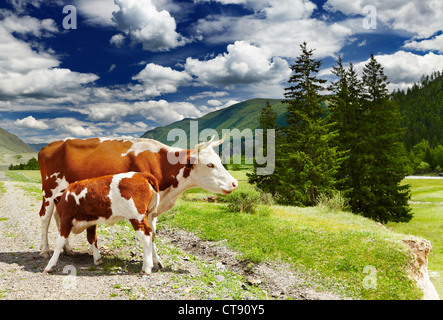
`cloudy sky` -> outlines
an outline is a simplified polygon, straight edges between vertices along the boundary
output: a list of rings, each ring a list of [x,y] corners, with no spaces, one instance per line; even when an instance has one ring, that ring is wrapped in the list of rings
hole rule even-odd
[[[391,81],[390,89],[407,87],[423,75],[443,69],[443,0],[159,0],[0,0],[0,126],[30,143],[48,142],[69,137],[139,136],[149,129],[189,117],[196,117],[250,98],[282,98],[290,73],[289,67],[299,54],[299,46],[303,41],[316,50],[316,57],[323,60],[321,75],[330,79],[330,68],[340,53],[346,63],[353,62],[360,70],[373,51]]]

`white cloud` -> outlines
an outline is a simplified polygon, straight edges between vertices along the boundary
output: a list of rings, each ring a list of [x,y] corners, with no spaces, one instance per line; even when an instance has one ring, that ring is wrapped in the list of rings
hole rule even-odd
[[[210,99],[212,100],[208,100],[207,103],[209,105],[210,105],[214,107],[218,107],[222,105],[222,102],[218,100],[214,99]]]
[[[394,29],[408,31],[420,37],[428,37],[442,29],[443,13],[443,2],[440,0],[410,0],[406,1],[398,0],[394,1],[378,0],[356,0],[352,1],[346,0],[329,0],[325,3],[324,7],[333,12],[340,11],[347,15],[361,15],[366,16],[362,9],[369,5],[373,6],[377,12],[377,19]]]
[[[51,123],[56,131],[61,133],[65,135],[65,137],[71,135],[75,137],[87,137],[98,136],[102,133],[102,129],[101,129],[94,125],[94,124],[78,120],[78,119],[70,117],[60,117],[51,120]]]
[[[437,55],[433,53],[429,53],[425,55],[417,55],[410,52],[400,51],[393,54],[381,55],[375,55],[376,60],[382,65],[390,83],[392,83],[387,87],[391,90],[396,89],[405,89],[414,83],[419,81],[422,75],[428,75],[435,71],[443,70],[443,55]],[[364,66],[369,60],[355,64],[356,70],[361,74]]]
[[[33,49],[30,44],[13,36],[11,29],[18,29],[17,25],[12,25],[6,21],[0,21],[0,100],[11,99],[17,99],[25,97],[33,97],[38,99],[42,99],[46,97],[63,97],[74,91],[80,89],[81,85],[95,81],[98,77],[97,75],[74,72],[68,69],[62,68],[56,68],[60,65],[60,61],[52,54],[45,52],[43,48]],[[31,26],[24,23],[21,32],[32,32],[27,29]],[[37,23],[38,19],[31,18],[32,23]],[[5,22],[8,26],[4,26]]]
[[[188,73],[196,77],[197,81],[202,84],[215,86],[220,85],[228,86],[240,84],[266,83],[269,84],[278,83],[287,79],[290,74],[290,70],[287,61],[278,57],[273,58],[269,49],[252,45],[244,41],[237,41],[233,44],[228,45],[227,52],[219,55],[212,60],[202,61],[188,57],[186,61],[185,69]]]
[[[48,19],[40,20],[36,18],[29,16],[18,16],[8,10],[0,10],[1,23],[4,28],[11,33],[14,32],[21,34],[31,34],[37,37],[44,36],[50,36],[54,33],[58,32],[58,29],[54,20],[52,19]]]
[[[203,113],[194,104],[186,102],[169,102],[165,100],[161,100],[157,101],[153,100],[147,101],[125,102],[94,103],[82,106],[82,108],[74,108],[71,110],[77,112],[88,115],[88,119],[95,121],[118,121],[118,120],[128,116],[138,115],[143,117],[148,120],[152,120],[161,124],[167,124],[187,118],[194,118],[203,116]]]
[[[144,94],[147,96],[158,96],[164,93],[172,93],[176,92],[179,86],[189,85],[192,79],[192,78],[187,72],[183,71],[177,71],[172,69],[168,67],[165,67],[151,63],[148,63],[145,68],[132,78],[133,80],[137,80],[143,83]]]
[[[273,0],[266,1],[238,1],[240,3],[255,9],[256,13],[240,17],[233,16],[215,15],[199,20],[195,27],[195,32],[203,35],[206,42],[211,43],[223,43],[227,41],[233,42],[239,40],[248,41],[271,49],[274,56],[293,58],[299,55],[299,45],[305,41],[312,47],[317,48],[315,54],[317,58],[328,56],[335,56],[343,46],[353,31],[349,27],[336,23],[329,23],[324,20],[310,18],[316,6],[311,1],[295,0],[281,1]]]
[[[443,34],[441,34],[433,38],[420,41],[413,41],[407,42],[404,46],[404,48],[411,49],[413,49],[421,51],[436,51],[443,54]]]
[[[49,127],[47,124],[40,120],[36,120],[33,116],[28,116],[28,117],[21,119],[17,119],[14,123],[16,126],[24,128],[38,129],[43,130],[48,129]]]
[[[113,24],[112,19],[112,15],[113,11],[116,11],[120,8],[114,3],[114,0],[77,0],[75,4],[76,7],[82,15],[86,16],[86,23],[94,25],[109,26]]]
[[[117,34],[113,36],[112,36],[110,40],[110,43],[118,48],[120,48],[124,45],[125,37],[123,34]]]
[[[153,0],[115,0],[115,4],[119,7],[119,10],[112,13],[113,17],[112,19],[116,24],[117,28],[134,43],[142,43],[143,49],[151,51],[166,51],[186,44],[189,41],[176,32],[176,23],[174,19],[167,10],[158,11]],[[113,43],[121,44],[121,37],[117,39],[113,38]]]

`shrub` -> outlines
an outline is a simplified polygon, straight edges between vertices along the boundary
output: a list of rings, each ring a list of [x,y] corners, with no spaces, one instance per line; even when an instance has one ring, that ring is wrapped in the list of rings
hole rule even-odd
[[[262,204],[269,205],[273,203],[271,194],[265,194],[256,188],[248,187],[241,187],[226,197],[228,204],[228,208],[232,211],[252,213],[268,214],[269,210],[262,208],[258,208],[258,205]]]
[[[336,191],[334,192],[333,192],[332,196],[326,195],[328,194],[323,193],[318,196],[316,200],[316,204],[320,209],[332,211],[344,211],[348,204],[346,199],[340,191]]]

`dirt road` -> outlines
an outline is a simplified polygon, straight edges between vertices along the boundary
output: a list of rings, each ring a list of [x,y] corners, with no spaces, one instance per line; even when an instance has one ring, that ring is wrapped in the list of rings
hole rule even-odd
[[[138,276],[142,263],[142,249],[135,235],[127,226],[99,227],[98,239],[104,263],[98,267],[94,266],[89,245],[84,234],[70,236],[70,242],[75,252],[74,256],[61,255],[55,272],[49,275],[41,274],[49,259],[39,257],[40,233],[40,220],[38,213],[41,203],[35,196],[26,194],[27,183],[3,181],[0,193],[0,299],[182,299],[338,299],[339,297],[326,293],[319,293],[306,287],[302,276],[298,275],[281,265],[274,265],[267,263],[256,265],[237,259],[239,254],[225,247],[222,243],[206,242],[187,232],[180,230],[161,229],[156,239],[158,251],[165,268],[148,276]],[[49,236],[49,245],[53,248],[57,235],[55,224],[52,220]]]

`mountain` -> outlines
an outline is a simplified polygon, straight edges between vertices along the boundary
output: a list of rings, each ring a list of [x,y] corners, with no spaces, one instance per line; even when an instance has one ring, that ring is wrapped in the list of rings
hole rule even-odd
[[[37,157],[37,153],[28,145],[16,136],[0,128],[0,170],[7,169],[10,164],[26,163],[30,158]]]
[[[1,128],[0,129],[0,152],[3,153],[24,153],[35,152],[32,148],[16,136],[8,132]]]
[[[223,109],[212,112],[198,119],[186,119],[161,127],[156,128],[147,132],[142,135],[143,138],[148,138],[157,140],[168,145],[172,145],[174,141],[168,141],[167,136],[171,129],[183,129],[186,133],[189,140],[190,134],[190,125],[191,121],[198,121],[198,128],[199,132],[205,129],[215,129],[221,138],[222,136],[222,129],[237,129],[241,132],[245,129],[251,129],[252,131],[259,128],[258,118],[262,109],[268,100],[278,116],[276,123],[282,126],[286,125],[286,107],[281,100],[271,99],[252,99],[231,106]],[[233,139],[238,139],[241,137],[237,134],[232,134]],[[179,144],[179,147],[186,147]]]

